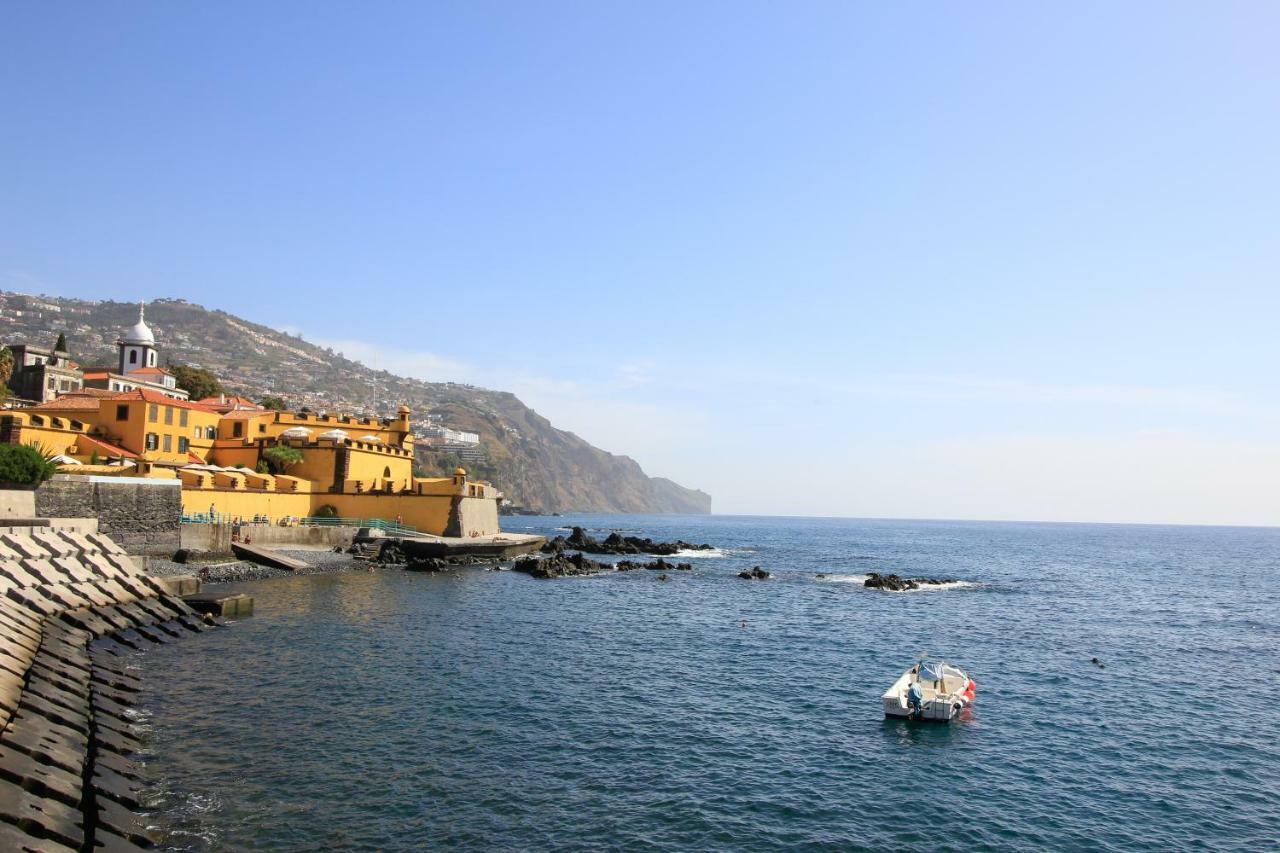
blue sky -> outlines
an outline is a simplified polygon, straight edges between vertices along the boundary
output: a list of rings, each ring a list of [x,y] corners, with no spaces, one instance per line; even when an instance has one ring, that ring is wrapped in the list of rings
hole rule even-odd
[[[0,15],[0,288],[125,300],[175,295],[291,330],[386,369],[513,390],[560,425],[657,473],[714,493],[717,512],[1276,524],[1280,405],[1277,396],[1280,223],[1280,11],[1271,3],[747,3],[475,3],[7,5]],[[492,345],[464,345],[467,328],[482,329]]]

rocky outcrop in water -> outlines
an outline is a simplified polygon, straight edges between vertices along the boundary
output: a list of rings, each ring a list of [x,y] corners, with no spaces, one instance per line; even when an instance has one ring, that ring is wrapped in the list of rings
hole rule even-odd
[[[559,553],[545,558],[531,557],[524,557],[516,561],[512,567],[513,571],[529,574],[531,577],[545,579],[596,574],[612,570],[611,566],[588,558],[582,553],[567,554]]]
[[[624,560],[615,564],[614,568],[618,571],[623,572],[641,569],[653,571],[692,571],[693,567],[691,563],[672,563],[660,558],[655,561],[647,563]]]
[[[949,580],[922,577],[912,578],[904,578],[896,574],[882,575],[878,573],[870,573],[864,583],[864,587],[894,591],[905,591],[917,589],[922,585],[938,585],[950,582]]]
[[[683,551],[694,550],[698,551],[713,550],[713,546],[705,543],[699,545],[678,540],[674,542],[658,542],[648,538],[624,536],[614,531],[602,542],[590,536],[580,527],[574,526],[569,537],[558,536],[546,543],[542,548],[543,553],[559,553],[570,549],[592,554],[621,555],[638,555],[642,554],[664,556],[671,556]]]
[[[375,546],[361,545],[353,545],[349,552],[383,565],[403,565],[406,570],[432,572],[460,566],[491,564],[497,561],[493,558],[489,558],[472,555],[459,555],[430,558],[415,558],[405,551],[398,540],[389,539],[379,543]]]
[[[751,580],[763,580],[771,577],[771,573],[762,569],[761,567],[756,566],[749,570],[742,571],[738,575],[739,578]]]

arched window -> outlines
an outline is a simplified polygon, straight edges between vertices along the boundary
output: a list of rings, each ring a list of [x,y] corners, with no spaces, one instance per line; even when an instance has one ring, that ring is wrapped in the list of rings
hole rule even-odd
[[[156,362],[156,354],[153,350],[148,353],[148,366],[155,366]]]
[[[384,468],[384,478],[389,479],[392,477],[391,472],[389,466]]]
[[[136,350],[130,350],[129,357],[129,364],[137,364],[138,358],[138,354]]]

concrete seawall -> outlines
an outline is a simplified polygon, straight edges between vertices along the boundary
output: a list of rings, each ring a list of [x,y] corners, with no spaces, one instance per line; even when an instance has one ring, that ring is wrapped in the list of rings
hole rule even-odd
[[[283,527],[266,524],[244,524],[240,526],[241,537],[248,537],[253,543],[270,547],[285,546],[345,547],[352,543],[356,528],[337,526],[311,526]],[[230,553],[234,524],[183,523],[181,527],[180,540],[183,548],[220,554]]]
[[[29,851],[138,850],[154,842],[139,815],[142,769],[137,759],[142,747],[130,710],[139,689],[138,677],[127,670],[125,654],[150,643],[167,643],[206,629],[210,623],[141,572],[112,538],[49,527],[30,527],[20,532],[0,532],[0,849]]]

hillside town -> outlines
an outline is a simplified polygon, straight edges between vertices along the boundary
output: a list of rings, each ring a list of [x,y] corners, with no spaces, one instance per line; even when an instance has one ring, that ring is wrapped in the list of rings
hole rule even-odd
[[[193,400],[172,371],[162,366],[156,337],[140,304],[136,321],[115,340],[116,358],[103,366],[83,366],[72,359],[65,333],[49,349],[30,342],[8,344],[5,357],[7,396],[0,417],[0,444],[32,446],[68,475],[164,479],[181,485],[183,514],[194,520],[248,519],[276,524],[317,515],[379,519],[437,535],[478,536],[498,533],[497,508],[502,496],[491,483],[470,479],[462,467],[443,477],[421,477],[415,465],[415,449],[436,447],[462,458],[479,450],[478,434],[452,429],[433,417],[415,426],[408,405],[397,405],[394,417],[340,414],[303,407],[293,412],[225,393]],[[22,308],[6,307],[3,317],[19,317],[18,311],[46,312],[59,307],[29,299]]]

